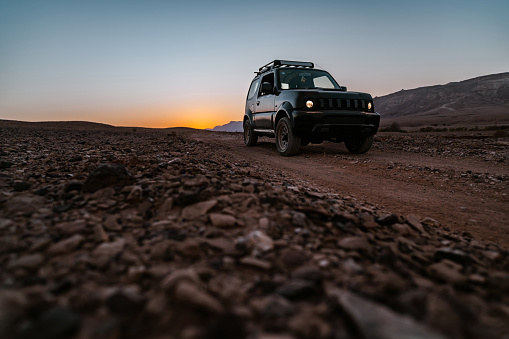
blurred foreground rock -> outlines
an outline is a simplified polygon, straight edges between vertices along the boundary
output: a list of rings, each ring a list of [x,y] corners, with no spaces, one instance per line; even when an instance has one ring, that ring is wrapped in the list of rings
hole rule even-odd
[[[103,131],[47,130],[4,128],[1,135],[0,182],[0,338],[309,338],[506,338],[509,331],[509,257],[506,249],[444,230],[436,221],[412,215],[397,216],[372,205],[353,203],[350,199],[280,177],[277,170],[246,163],[237,163],[211,146],[168,131],[136,131],[122,129]]]

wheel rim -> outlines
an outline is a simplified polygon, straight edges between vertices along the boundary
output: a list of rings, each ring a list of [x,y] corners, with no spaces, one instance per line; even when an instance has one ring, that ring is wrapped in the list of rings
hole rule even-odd
[[[284,123],[278,131],[278,140],[279,148],[283,151],[285,151],[287,149],[288,145],[289,133],[288,128],[285,123]]]

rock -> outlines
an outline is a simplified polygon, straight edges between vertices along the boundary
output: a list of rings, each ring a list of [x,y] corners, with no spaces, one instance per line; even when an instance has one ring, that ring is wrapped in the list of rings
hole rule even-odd
[[[199,286],[201,282],[200,278],[198,276],[194,270],[190,269],[181,269],[175,271],[165,278],[161,284],[162,289],[167,291],[171,291],[175,288],[177,284],[183,281],[189,283]]]
[[[258,230],[249,233],[247,236],[239,238],[235,241],[236,246],[241,249],[245,249],[251,252],[252,255],[256,256],[263,253],[271,250],[274,248],[274,244],[271,238],[262,231]]]
[[[196,284],[186,281],[182,281],[178,283],[175,289],[174,295],[175,299],[184,305],[199,309],[208,311],[214,314],[218,314],[222,312],[223,308],[221,304],[214,298],[207,293],[199,289]]]
[[[203,244],[204,243],[213,248],[220,251],[225,254],[227,255],[231,255],[236,253],[235,246],[233,242],[228,239],[222,237],[220,238],[209,239],[203,240]]]
[[[29,190],[31,186],[31,184],[25,181],[15,181],[12,185],[13,188],[15,192],[21,192]]]
[[[59,231],[62,235],[68,236],[73,235],[80,233],[84,233],[87,229],[86,221],[82,219],[81,219],[70,222],[65,222],[55,225],[55,229]]]
[[[354,333],[365,338],[378,338],[383,339],[400,338],[445,339],[445,337],[418,323],[410,317],[394,313],[393,311],[386,307],[363,298],[347,291],[337,289],[329,292],[329,296],[333,298],[354,323],[350,324],[356,329]]]
[[[183,256],[189,258],[198,258],[201,256],[201,252],[200,245],[198,241],[194,239],[186,239],[177,245],[177,252]]]
[[[14,260],[10,262],[9,263],[8,267],[12,269],[19,268],[34,269],[39,268],[39,267],[44,261],[44,256],[38,253],[37,254],[27,255],[21,257]]]
[[[22,328],[16,339],[65,339],[73,335],[78,331],[81,322],[79,317],[74,313],[66,308],[56,307],[42,314],[27,326]]]
[[[338,241],[338,246],[344,249],[358,251],[362,251],[367,252],[370,250],[370,246],[368,242],[365,237],[359,236],[354,236],[350,237],[344,238]]]
[[[489,285],[500,290],[505,292],[509,292],[509,273],[505,272],[494,272],[489,275],[488,281]]]
[[[0,218],[0,230],[6,229],[8,227],[13,224],[12,220],[10,219]]]
[[[127,170],[124,165],[118,164],[108,163],[100,164],[95,170],[90,173],[85,182],[83,187],[84,191],[89,192],[95,192],[102,188],[109,187],[113,187],[120,188],[129,185],[133,184],[135,180]]]
[[[126,199],[127,201],[131,201],[136,202],[141,200],[143,193],[142,187],[138,185],[134,186],[133,186]]]
[[[292,269],[296,267],[300,266],[307,260],[307,256],[305,252],[301,250],[293,248],[284,248],[280,253],[279,258],[281,262],[286,269]]]
[[[204,215],[217,204],[217,200],[211,200],[207,201],[201,202],[188,206],[187,206],[183,209],[181,217],[187,220],[191,220],[199,217]]]
[[[427,269],[428,273],[433,277],[444,282],[456,285],[461,285],[465,283],[467,279],[465,275],[461,273],[462,266],[449,260],[445,259],[436,264],[430,265]]]
[[[276,293],[280,294],[290,300],[294,300],[299,299],[306,298],[314,294],[317,290],[315,283],[313,281],[297,279],[290,279],[276,290]]]
[[[324,276],[322,272],[318,267],[314,266],[303,266],[294,270],[291,274],[292,278],[308,281],[310,281],[316,284],[318,284],[322,282]]]
[[[53,245],[48,249],[48,253],[56,255],[65,254],[70,252],[78,248],[85,239],[82,235],[78,234],[75,235],[62,241],[61,241]]]
[[[108,235],[101,224],[96,224],[94,228],[96,240],[99,242],[105,242],[109,241],[109,237]]]
[[[392,225],[399,222],[399,218],[397,215],[393,214],[385,214],[378,218],[377,219],[376,221],[381,225],[387,226]]]
[[[332,331],[331,327],[328,323],[323,320],[309,309],[305,309],[290,319],[288,326],[291,331],[295,335],[300,338],[307,338],[326,339],[331,337]]]
[[[103,224],[105,228],[109,231],[111,231],[118,232],[122,230],[122,228],[118,223],[117,221],[119,217],[118,215],[107,215],[105,220]]]
[[[464,266],[470,263],[471,259],[469,255],[463,251],[444,247],[445,248],[440,248],[435,251],[434,255],[434,259],[435,261],[439,261],[445,259],[452,261]]]
[[[132,316],[142,311],[142,308],[146,300],[146,298],[139,294],[135,291],[131,289],[118,289],[110,295],[108,297],[106,300],[106,305],[111,312],[116,315],[127,316]]]
[[[31,213],[35,212],[42,207],[45,201],[43,197],[26,193],[25,194],[16,196],[8,200],[5,204],[3,208],[4,214],[9,217],[10,217],[19,213]]]
[[[15,165],[14,163],[7,161],[0,161],[0,169],[7,169]]]
[[[124,239],[120,238],[110,243],[103,243],[96,247],[92,253],[92,255],[95,261],[96,265],[100,267],[104,267],[115,257],[123,250],[126,243]]]
[[[81,181],[73,180],[67,183],[66,184],[64,190],[66,192],[77,191],[81,191],[83,187],[84,183]]]
[[[237,221],[235,217],[230,215],[217,213],[211,213],[209,216],[211,222],[213,226],[221,228],[231,228],[236,226],[237,225]]]
[[[244,265],[253,267],[258,268],[264,270],[268,270],[272,267],[271,263],[264,260],[257,259],[253,257],[244,257],[238,262]]]
[[[420,221],[420,218],[415,215],[411,214],[407,216],[407,223],[413,228],[418,231],[422,234],[427,234],[427,233],[424,229],[424,228]]]

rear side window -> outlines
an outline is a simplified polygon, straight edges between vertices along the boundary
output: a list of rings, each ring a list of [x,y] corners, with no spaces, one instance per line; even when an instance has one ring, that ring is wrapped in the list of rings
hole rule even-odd
[[[257,91],[258,89],[259,83],[259,79],[254,79],[249,89],[248,95],[248,99],[252,98]]]

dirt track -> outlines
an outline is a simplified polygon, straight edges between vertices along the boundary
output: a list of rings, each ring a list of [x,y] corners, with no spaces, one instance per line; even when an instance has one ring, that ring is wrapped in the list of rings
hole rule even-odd
[[[421,217],[429,217],[439,221],[442,226],[451,230],[468,232],[480,240],[495,242],[509,248],[509,188],[509,144],[506,138],[488,138],[492,133],[481,135],[472,132],[457,136],[451,133],[379,133],[372,149],[365,155],[351,155],[342,144],[326,143],[302,147],[298,157],[282,157],[277,154],[273,138],[260,138],[257,146],[248,148],[243,143],[241,134],[188,130],[179,132],[193,138],[216,146],[216,152],[221,153],[232,162],[246,162],[273,171],[273,175],[293,180],[306,181],[309,185],[345,196],[402,215],[415,214]]]

